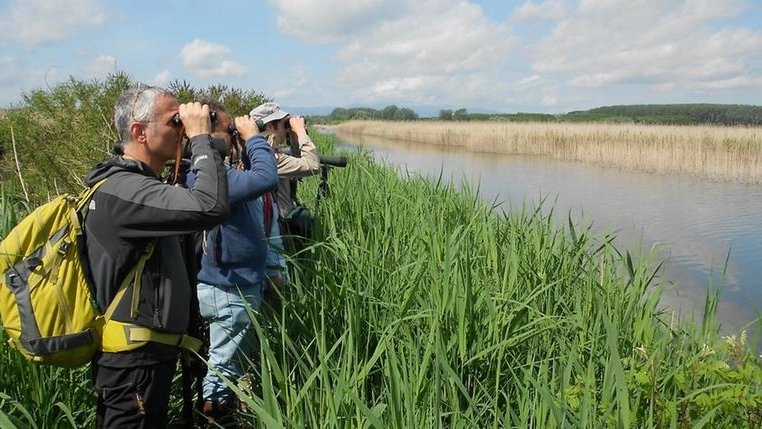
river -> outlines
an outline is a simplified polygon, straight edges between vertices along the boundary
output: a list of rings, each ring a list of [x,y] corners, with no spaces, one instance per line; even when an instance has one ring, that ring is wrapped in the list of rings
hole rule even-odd
[[[442,178],[459,186],[466,182],[479,188],[480,196],[489,201],[501,203],[498,210],[520,210],[522,206],[535,207],[545,198],[544,211],[554,210],[557,221],[565,221],[568,214],[580,225],[592,224],[593,233],[600,237],[615,231],[617,248],[630,250],[635,256],[639,248],[648,254],[653,248],[665,262],[661,275],[664,286],[662,303],[677,316],[701,316],[708,288],[722,285],[717,317],[723,333],[732,333],[748,327],[759,317],[762,301],[762,185],[716,182],[689,177],[659,175],[606,168],[539,157],[475,153],[436,145],[391,141],[373,137],[338,134],[340,149],[355,150],[360,147],[367,149],[375,160],[397,168],[400,174],[418,174]]]

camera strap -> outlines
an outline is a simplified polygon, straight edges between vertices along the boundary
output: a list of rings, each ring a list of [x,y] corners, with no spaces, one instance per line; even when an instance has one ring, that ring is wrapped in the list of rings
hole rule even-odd
[[[184,125],[181,129],[180,136],[179,140],[176,146],[176,156],[175,160],[173,185],[177,185],[179,178],[179,171],[182,158],[182,143],[184,132]]]
[[[262,196],[263,202],[263,220],[265,236],[268,240],[271,236],[272,224],[274,216],[274,206],[273,202],[274,198],[272,193],[268,192]]]

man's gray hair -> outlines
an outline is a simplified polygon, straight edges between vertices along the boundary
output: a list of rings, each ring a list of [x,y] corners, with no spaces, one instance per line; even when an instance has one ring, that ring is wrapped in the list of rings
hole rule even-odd
[[[143,122],[149,122],[154,120],[155,112],[155,107],[157,96],[162,95],[174,96],[163,88],[138,83],[124,91],[120,96],[115,106],[114,115],[114,122],[120,138],[123,143],[129,142],[131,138],[129,125],[132,121]]]

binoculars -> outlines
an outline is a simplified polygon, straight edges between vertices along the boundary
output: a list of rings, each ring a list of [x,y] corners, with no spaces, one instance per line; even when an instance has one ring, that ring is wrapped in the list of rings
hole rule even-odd
[[[180,126],[182,125],[182,121],[178,112],[173,115],[171,119],[172,123],[176,126]],[[216,123],[217,119],[217,112],[215,111],[210,110],[209,114],[210,118],[212,124]]]

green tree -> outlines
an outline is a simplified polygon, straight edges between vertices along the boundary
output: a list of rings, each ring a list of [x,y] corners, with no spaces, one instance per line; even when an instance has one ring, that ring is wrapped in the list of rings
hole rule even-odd
[[[401,108],[397,111],[394,119],[403,121],[412,120],[417,120],[419,117],[417,113],[413,110],[409,108]]]
[[[453,120],[458,121],[467,121],[468,119],[468,114],[467,109],[463,108],[460,108],[453,113],[452,118]]]
[[[262,103],[272,101],[272,100],[261,93],[253,90],[245,91],[222,84],[216,84],[204,89],[198,89],[185,80],[181,81],[175,80],[168,85],[168,89],[177,97],[180,102],[186,102],[194,100],[210,100],[218,102],[224,105],[231,116],[239,116],[247,114],[255,107]]]
[[[396,105],[392,105],[385,107],[381,112],[381,119],[388,120],[396,120],[398,115],[399,109]]]

